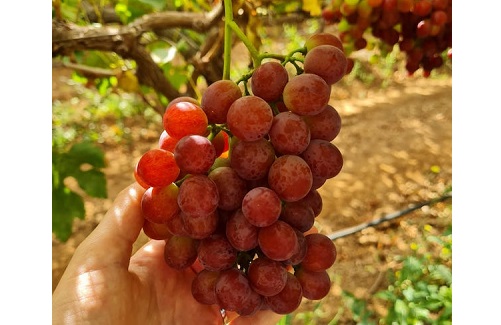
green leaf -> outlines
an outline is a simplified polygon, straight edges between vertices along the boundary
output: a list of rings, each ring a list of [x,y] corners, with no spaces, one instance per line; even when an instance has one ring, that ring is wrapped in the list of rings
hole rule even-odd
[[[52,191],[52,231],[60,241],[66,242],[70,236],[72,232],[73,219],[76,218],[83,219],[85,216],[85,211],[83,199],[77,194],[66,188],[58,188]]]
[[[433,265],[429,267],[430,271],[430,276],[432,279],[442,281],[449,285],[452,283],[452,274],[450,269],[444,265]]]
[[[105,174],[102,172],[95,169],[92,169],[87,171],[80,171],[74,176],[78,182],[79,186],[89,195],[93,197],[102,198],[107,198],[106,181]]]
[[[409,256],[404,260],[403,267],[401,271],[401,279],[411,279],[409,280],[414,281],[417,279],[421,276],[422,276],[424,267],[421,261],[417,258],[413,256]]]
[[[79,165],[87,163],[97,168],[101,168],[105,167],[104,152],[97,146],[89,142],[81,142],[72,146],[68,153],[67,152],[68,157],[75,161]]]
[[[415,300],[414,299],[415,289],[412,287],[408,287],[403,290],[402,289],[402,293],[406,300],[411,301]]]
[[[399,316],[403,319],[406,319],[408,315],[409,311],[409,309],[407,305],[403,300],[399,299],[398,298],[395,302],[394,309],[397,315],[401,315]]]
[[[384,291],[376,292],[375,297],[382,299],[382,300],[393,301],[397,299],[396,295],[392,292],[386,290]]]

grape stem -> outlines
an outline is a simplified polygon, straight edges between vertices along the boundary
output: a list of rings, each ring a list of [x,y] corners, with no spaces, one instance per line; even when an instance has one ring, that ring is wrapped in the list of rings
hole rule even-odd
[[[224,20],[225,24],[224,29],[224,51],[223,58],[224,62],[223,69],[223,75],[222,79],[230,80],[231,53],[231,40],[232,32],[230,26],[229,28],[229,23],[233,21],[233,11],[232,4],[231,0],[224,0]]]

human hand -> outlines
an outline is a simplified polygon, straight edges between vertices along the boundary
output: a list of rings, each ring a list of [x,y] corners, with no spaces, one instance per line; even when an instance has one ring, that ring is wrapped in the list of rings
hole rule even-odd
[[[144,324],[148,325],[165,324],[209,324],[224,324],[218,305],[202,305],[194,299],[191,292],[191,283],[196,273],[192,268],[177,270],[169,267],[164,260],[164,252],[165,240],[150,240],[132,256],[132,248],[141,231],[144,220],[141,214],[141,198],[145,190],[135,182],[119,194],[101,222],[96,228],[77,248],[53,294],[52,301],[53,324]],[[283,316],[264,309],[251,316],[241,317],[234,313],[228,313],[227,320],[231,325],[270,325],[275,324]]]

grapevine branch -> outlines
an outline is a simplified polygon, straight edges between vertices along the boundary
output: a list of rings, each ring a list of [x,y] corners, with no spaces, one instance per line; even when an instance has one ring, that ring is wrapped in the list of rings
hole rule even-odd
[[[401,217],[421,208],[425,206],[430,206],[435,204],[452,198],[452,194],[445,194],[443,196],[413,205],[407,208],[397,212],[391,213],[380,218],[365,222],[355,226],[343,229],[339,231],[329,234],[328,236],[331,240],[335,240],[339,238],[348,236],[369,227],[378,225],[386,221],[392,220]]]
[[[141,36],[147,32],[158,32],[171,28],[185,28],[200,32],[204,32],[219,23],[223,13],[223,5],[218,5],[208,13],[198,13],[170,11],[149,14],[137,19],[129,24],[124,26],[117,25],[81,26],[59,20],[52,20],[52,56],[67,55],[76,50],[95,50],[116,53],[124,58],[135,60],[137,67],[137,76],[140,83],[151,87],[171,100],[181,95],[168,81],[162,70],[154,61],[149,53],[141,42]]]

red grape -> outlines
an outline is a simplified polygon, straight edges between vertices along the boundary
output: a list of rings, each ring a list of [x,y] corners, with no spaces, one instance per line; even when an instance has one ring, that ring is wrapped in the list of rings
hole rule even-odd
[[[290,112],[283,112],[276,115],[273,119],[273,123],[269,133],[270,140],[276,152],[280,154],[295,154],[297,155],[303,152],[309,144],[310,140],[310,130],[306,122],[297,114]]]
[[[312,73],[302,73],[291,78],[285,87],[283,93],[283,99],[286,106],[289,110],[299,115],[315,115],[322,111],[329,101],[330,97],[331,88],[322,77]]]
[[[310,300],[319,300],[325,297],[330,291],[331,281],[328,274],[324,269],[324,271],[314,272],[308,271],[302,268],[298,268],[294,274],[301,285],[303,297],[304,297]]]
[[[179,192],[177,200],[180,210],[189,215],[202,217],[208,215],[216,210],[219,200],[219,196],[216,184],[206,175],[193,175],[184,180],[179,188]]]
[[[175,181],[179,174],[180,170],[175,161],[174,154],[171,152],[161,149],[150,149],[141,156],[136,166],[137,175],[143,182],[151,187],[159,187],[166,186]]]
[[[187,135],[195,134],[204,136],[207,130],[208,122],[207,116],[200,106],[199,106],[190,102],[182,101],[170,105],[166,110],[163,116],[163,124],[164,128],[170,136],[177,138],[181,138]]]
[[[256,187],[248,192],[243,199],[242,204],[242,211],[247,220],[253,225],[257,227],[265,227],[271,225],[279,218],[281,211],[281,201],[277,194],[272,190],[266,187]]]
[[[264,255],[273,260],[278,261],[285,261],[293,255],[297,249],[298,242],[293,228],[288,223],[278,220],[269,226],[260,228],[258,235],[258,240],[259,246],[264,254]]]
[[[264,298],[269,308],[275,313],[284,315],[291,313],[296,310],[299,306],[302,300],[303,295],[303,291],[300,283],[298,279],[291,273],[287,273],[287,279],[286,283],[284,287],[278,294],[271,296],[267,296]]]
[[[227,125],[232,134],[242,140],[247,141],[254,141],[262,138],[267,134],[271,127],[273,120],[273,113],[269,104],[263,99],[257,96],[248,95],[240,98],[233,102],[228,111],[227,118]]]
[[[175,160],[181,171],[191,174],[206,174],[216,159],[216,150],[212,143],[205,137],[198,135],[187,135],[179,140],[175,147],[174,154]]]
[[[209,123],[215,123],[219,124],[226,123],[226,119],[228,111],[232,103],[239,98],[242,97],[242,92],[236,83],[230,80],[225,79],[216,81],[208,86],[202,96],[201,103],[201,107],[207,116]]]
[[[293,155],[285,155],[275,159],[268,172],[268,181],[270,188],[274,190],[283,201],[290,202],[299,200],[302,198],[310,191],[312,184],[312,173],[310,168],[306,162],[301,157]]]
[[[274,102],[280,99],[284,88],[288,81],[288,73],[284,66],[275,61],[270,61],[262,64],[255,69],[252,75],[251,84],[252,93],[268,102]]]
[[[248,271],[248,279],[253,290],[264,296],[272,296],[278,294],[285,287],[287,280],[287,270],[281,263],[263,256],[264,257],[259,257],[253,260],[250,265]]]

